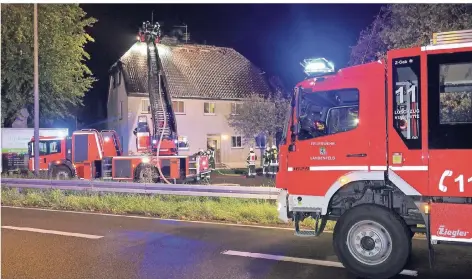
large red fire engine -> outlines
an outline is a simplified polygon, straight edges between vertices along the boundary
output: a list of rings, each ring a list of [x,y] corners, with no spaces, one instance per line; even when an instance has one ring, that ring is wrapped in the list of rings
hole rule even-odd
[[[400,273],[408,261],[411,251],[411,239],[415,232],[426,233],[432,263],[434,243],[472,243],[472,118],[472,30],[434,34],[432,43],[428,46],[388,51],[386,65],[380,61],[347,68],[335,72],[332,64],[324,59],[305,60],[305,70],[310,76],[296,86],[292,101],[292,108],[280,149],[280,168],[275,183],[281,191],[278,201],[279,218],[287,223],[292,218],[297,236],[317,236],[322,233],[327,220],[337,220],[333,236],[334,249],[342,264],[352,273],[365,278],[388,278]],[[314,230],[302,230],[299,222],[308,217],[316,219]]]
[[[100,132],[90,129],[74,131],[71,137],[40,137],[40,171],[48,171],[48,176],[57,179],[64,179],[75,177],[86,179],[106,179],[145,182],[158,182],[164,179],[173,182],[197,181],[202,179],[209,178],[210,172],[208,157],[199,155],[187,156],[174,155],[170,156],[156,155],[132,156],[124,156],[119,138],[115,131],[107,130]],[[29,144],[29,169],[34,171],[34,137]],[[162,177],[157,169],[161,167]]]

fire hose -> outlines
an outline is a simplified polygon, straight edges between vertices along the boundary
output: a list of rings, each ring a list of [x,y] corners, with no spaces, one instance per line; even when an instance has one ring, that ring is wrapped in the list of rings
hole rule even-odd
[[[157,166],[159,174],[163,181],[168,184],[171,184],[165,177],[162,172],[161,165],[159,158],[159,154],[162,140],[163,140],[164,132],[167,122],[167,115],[162,98],[161,89],[161,76],[159,73],[158,77],[158,81],[159,99],[161,104],[161,108],[163,112],[164,118],[163,128],[162,128],[158,144],[156,153],[157,161]],[[152,44],[155,49],[155,46],[153,42]]]

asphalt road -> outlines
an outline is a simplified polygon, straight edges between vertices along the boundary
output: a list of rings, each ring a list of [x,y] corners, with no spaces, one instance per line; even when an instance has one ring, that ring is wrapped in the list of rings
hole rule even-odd
[[[248,278],[299,278],[322,279],[326,278],[341,279],[355,278],[342,267],[330,267],[324,265],[336,265],[337,259],[333,252],[330,232],[317,239],[297,238],[288,230],[245,227],[173,221],[148,218],[117,217],[113,216],[20,209],[2,207],[2,278],[41,279],[59,279],[79,278],[83,279],[116,278],[130,279],[135,278],[220,278],[225,279]],[[451,246],[438,247],[437,265],[434,271],[428,271],[426,244],[425,240],[415,240],[411,262],[407,268],[418,272],[417,278],[446,279],[472,278],[472,249],[467,247]],[[298,259],[291,259],[297,262],[284,262],[280,256],[273,259],[259,259],[268,256],[247,254],[247,252],[320,260],[308,262]],[[398,276],[398,278],[415,278],[411,276]],[[83,235],[70,235],[77,232]]]

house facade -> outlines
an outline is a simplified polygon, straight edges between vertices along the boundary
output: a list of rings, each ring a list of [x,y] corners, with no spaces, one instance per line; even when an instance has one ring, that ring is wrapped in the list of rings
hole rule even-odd
[[[231,167],[243,167],[250,147],[244,145],[245,139],[229,126],[227,118],[232,114],[237,114],[242,102],[252,94],[267,95],[272,93],[267,81],[259,69],[244,57],[233,49],[202,45],[182,45],[174,43],[167,43],[163,39],[163,43],[157,44],[158,59],[163,81],[162,89],[169,94],[174,112],[179,140],[179,154],[186,155],[194,154],[200,149],[206,150],[209,145],[215,148],[217,164],[222,164]],[[111,67],[107,109],[108,117],[108,128],[115,130],[119,133],[126,154],[136,153],[136,139],[132,131],[136,127],[138,115],[146,115],[152,127],[153,123],[151,115],[147,82],[148,75],[146,46],[138,42]]]

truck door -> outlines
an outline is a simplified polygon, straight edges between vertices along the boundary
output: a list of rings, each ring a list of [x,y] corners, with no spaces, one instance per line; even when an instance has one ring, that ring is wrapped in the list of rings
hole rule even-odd
[[[423,88],[428,82],[422,79],[422,58],[420,48],[406,49],[392,51],[388,53],[388,119],[387,123],[388,137],[388,175],[390,180],[407,195],[428,195],[427,185],[428,177],[428,160],[427,143],[423,136],[427,131],[427,124],[425,112],[427,109],[427,105],[426,101],[427,97],[426,92]]]
[[[349,87],[344,89],[330,90],[322,90],[321,88],[314,91],[312,88],[299,88],[298,120],[299,130],[296,143],[296,151],[288,153],[286,164],[287,169],[286,176],[286,181],[290,181],[291,194],[324,196],[333,183],[348,172],[355,171],[368,171],[368,158],[369,141],[365,139],[368,132],[368,125],[359,124],[359,117],[368,111],[367,107],[363,108],[360,100],[369,96],[362,97],[361,89],[357,87]],[[285,167],[284,160],[281,160],[281,167]],[[327,84],[325,88],[331,86],[335,84]]]
[[[428,110],[429,130],[428,134],[429,156],[429,190],[431,196],[472,197],[472,74],[472,48],[452,50],[432,50],[427,52],[428,84]]]

